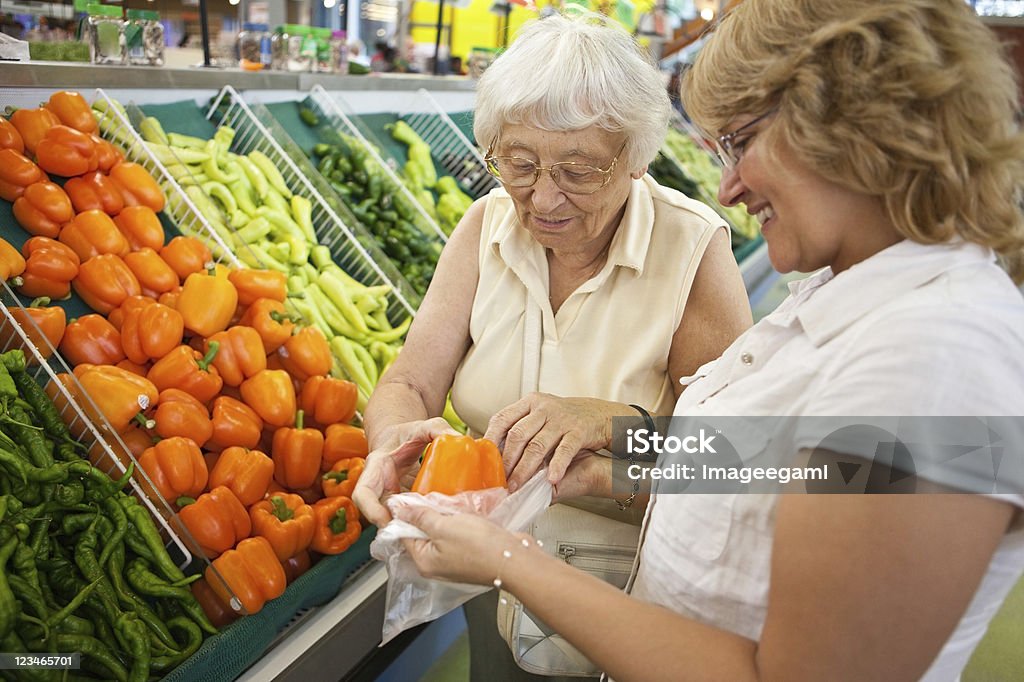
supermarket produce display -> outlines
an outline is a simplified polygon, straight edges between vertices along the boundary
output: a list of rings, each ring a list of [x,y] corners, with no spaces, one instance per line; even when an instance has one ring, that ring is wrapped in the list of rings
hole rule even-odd
[[[13,109],[0,122],[0,269],[5,281],[0,362],[0,557],[17,610],[0,632],[10,651],[60,652],[75,639],[84,655],[82,672],[103,679],[233,679],[256,661],[297,614],[334,598],[343,584],[366,564],[374,528],[364,528],[349,497],[368,449],[358,416],[378,379],[397,355],[446,238],[475,196],[486,192],[479,153],[443,114],[399,115],[360,120],[321,88],[266,107],[225,86],[211,101],[152,105],[64,91],[48,94],[44,106]],[[709,174],[683,164],[678,140],[651,167],[652,174],[690,194],[705,197]]]

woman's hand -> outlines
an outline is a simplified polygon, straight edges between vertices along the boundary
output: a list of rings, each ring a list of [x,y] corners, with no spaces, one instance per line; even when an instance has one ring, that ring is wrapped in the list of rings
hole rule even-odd
[[[404,507],[398,511],[399,518],[417,527],[427,535],[428,539],[405,539],[403,543],[423,577],[473,584],[490,585],[499,574],[504,557],[502,552],[515,546],[521,536],[517,536],[482,517],[470,514],[445,515],[426,507]]]
[[[588,449],[579,452],[569,465],[562,479],[553,487],[552,496],[552,504],[559,503],[574,498],[584,496],[611,497],[612,483],[612,458],[598,455]]]
[[[385,440],[388,447],[379,447],[367,456],[366,465],[353,492],[352,499],[363,515],[376,526],[383,527],[391,520],[391,515],[382,502],[387,495],[400,492],[411,484],[418,460],[424,448],[431,440],[445,433],[456,433],[444,419],[439,417],[427,420],[410,422],[393,427]]]
[[[612,417],[623,414],[623,406],[617,403],[591,398],[564,398],[542,393],[532,393],[501,410],[490,419],[485,437],[502,446],[504,467],[509,477],[509,490],[513,491],[525,483],[550,459],[548,479],[554,485],[559,484],[574,458],[582,449],[596,450],[607,446],[611,440]]]

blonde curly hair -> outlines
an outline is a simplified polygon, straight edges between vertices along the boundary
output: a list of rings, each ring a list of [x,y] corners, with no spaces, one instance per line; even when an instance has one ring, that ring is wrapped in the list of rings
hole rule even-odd
[[[1019,110],[1016,76],[997,41],[963,0],[748,0],[722,19],[684,79],[680,93],[687,113],[710,137],[719,134],[737,115],[779,112],[766,134],[780,138],[813,170],[844,187],[880,198],[892,222],[904,237],[920,243],[943,243],[958,238],[993,248],[1016,283],[1024,282],[1024,215],[1021,196],[1024,185],[1024,138],[1017,119]]]

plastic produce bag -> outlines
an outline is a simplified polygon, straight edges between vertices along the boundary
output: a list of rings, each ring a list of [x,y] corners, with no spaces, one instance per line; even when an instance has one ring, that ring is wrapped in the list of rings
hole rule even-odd
[[[472,598],[487,591],[492,587],[432,580],[422,577],[400,541],[405,538],[426,539],[425,533],[408,523],[395,518],[379,531],[370,548],[372,557],[385,562],[389,575],[381,646],[406,629],[438,618]],[[470,491],[456,495],[405,493],[390,496],[386,503],[394,518],[399,507],[426,506],[443,514],[470,513],[484,516],[501,527],[514,532],[525,532],[537,517],[551,505],[552,488],[546,477],[547,469],[542,469],[515,493],[510,494],[503,488]]]

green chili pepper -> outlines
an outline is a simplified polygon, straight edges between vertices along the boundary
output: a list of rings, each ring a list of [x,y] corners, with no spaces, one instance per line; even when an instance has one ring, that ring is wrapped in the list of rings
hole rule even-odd
[[[46,619],[49,614],[49,610],[44,601],[40,592],[32,587],[26,579],[13,573],[10,573],[5,576],[13,596],[24,605],[28,605],[41,619]]]
[[[151,656],[148,636],[145,626],[138,618],[131,614],[122,614],[115,623],[115,629],[128,646],[128,652],[131,657],[131,665],[128,678],[129,682],[148,682]]]
[[[16,535],[4,541],[0,548],[0,640],[13,630],[18,611],[13,593],[7,578],[6,564],[20,541]]]
[[[162,620],[145,601],[133,592],[125,582],[124,564],[125,560],[124,543],[118,542],[112,551],[107,574],[124,608],[132,610],[152,631],[163,646],[177,652],[177,645],[173,637]]]
[[[148,548],[151,555],[151,562],[164,577],[172,582],[184,579],[185,575],[181,570],[171,559],[156,527],[148,512],[133,497],[122,497],[118,499],[127,515],[129,521],[134,527]]]
[[[69,613],[59,622],[55,624],[54,629],[59,632],[70,634],[94,635],[96,631],[94,624],[89,620]]]
[[[18,393],[17,388],[10,373],[5,366],[0,363],[0,399],[9,399],[12,401],[18,398]]]
[[[96,549],[98,542],[96,524],[101,517],[97,515],[92,524],[79,534],[77,543],[75,544],[74,561],[87,581],[98,583],[95,589],[95,595],[107,618],[113,623],[122,613],[120,608],[117,594],[98,562],[96,555]]]
[[[187,618],[179,616],[168,619],[167,624],[172,631],[182,632],[187,636],[183,645],[179,644],[181,651],[177,655],[169,656],[154,657],[151,662],[151,670],[158,673],[169,671],[194,654],[203,642],[203,635],[198,626]]]
[[[71,601],[59,611],[50,615],[47,620],[47,625],[51,627],[57,627],[64,621],[72,616],[72,615],[86,600],[99,583],[97,580],[89,584],[77,593]]]
[[[145,595],[154,597],[174,599],[189,617],[193,619],[200,628],[211,634],[215,634],[219,631],[209,620],[189,589],[184,587],[175,587],[150,571],[145,561],[136,559],[129,563],[125,574],[128,581],[134,589]]]
[[[129,672],[111,651],[101,640],[91,636],[76,634],[68,634],[59,632],[54,634],[52,639],[55,650],[62,651],[72,651],[77,652],[101,665],[117,682],[129,682]]]
[[[123,509],[113,497],[109,497],[104,499],[101,503],[102,508],[113,525],[113,533],[105,539],[105,545],[99,557],[99,562],[102,567],[106,565],[111,553],[116,546],[122,546],[123,540],[128,528],[128,521]]]
[[[84,485],[80,479],[70,479],[57,485],[54,490],[53,501],[62,505],[72,505],[79,504],[84,498]]]

